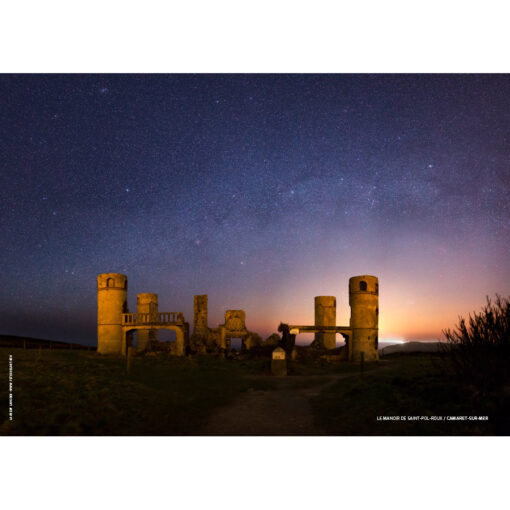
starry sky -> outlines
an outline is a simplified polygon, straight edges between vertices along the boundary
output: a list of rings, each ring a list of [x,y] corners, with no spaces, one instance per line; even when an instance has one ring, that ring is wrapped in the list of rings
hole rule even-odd
[[[337,296],[337,325],[349,324],[348,279],[352,275],[373,274],[380,278],[380,339],[440,339],[442,330],[485,303],[485,295],[510,294],[510,75],[198,75],[0,75],[0,333],[96,344],[96,275],[105,271],[128,274],[130,311],[136,311],[136,293],[159,293],[160,311],[180,311],[192,323],[194,294],[209,294],[209,326],[220,324],[226,309],[245,309],[248,328],[264,337],[275,331],[279,322],[312,324],[314,295]]]

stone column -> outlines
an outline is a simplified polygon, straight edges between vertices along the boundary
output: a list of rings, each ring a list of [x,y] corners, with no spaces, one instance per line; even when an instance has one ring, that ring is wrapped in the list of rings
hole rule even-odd
[[[317,296],[315,299],[315,326],[336,326],[336,298],[333,296]],[[336,346],[336,336],[335,332],[319,332],[315,334],[315,340],[322,346],[327,349],[334,349]]]
[[[193,334],[205,337],[207,336],[208,328],[208,295],[194,295],[194,315],[193,328],[194,326]]]
[[[150,321],[156,321],[158,312],[158,295],[151,293],[142,293],[137,295],[137,313],[141,313],[150,314]],[[137,340],[138,338],[137,350],[141,352],[145,351],[148,347],[151,340],[157,340],[157,330],[151,329],[145,330],[137,330]]]

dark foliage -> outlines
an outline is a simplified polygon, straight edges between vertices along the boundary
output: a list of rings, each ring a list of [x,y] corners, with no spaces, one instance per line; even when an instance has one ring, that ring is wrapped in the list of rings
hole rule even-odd
[[[497,390],[510,381],[510,297],[504,298],[497,295],[494,302],[487,296],[487,303],[480,312],[470,314],[467,321],[461,316],[455,330],[447,329],[443,331],[447,340],[447,359],[451,361],[451,365],[456,376],[463,378],[466,383],[474,385],[482,392]]]

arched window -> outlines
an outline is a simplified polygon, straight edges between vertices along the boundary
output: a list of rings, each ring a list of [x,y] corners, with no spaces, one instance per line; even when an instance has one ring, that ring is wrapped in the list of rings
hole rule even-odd
[[[380,309],[376,308],[376,313],[377,317],[379,314],[379,310]]]
[[[360,281],[360,291],[367,291],[367,283],[364,281]]]
[[[108,278],[107,281],[107,285],[105,286],[110,287],[114,287],[114,282],[113,278]]]
[[[378,347],[378,336],[376,336],[375,339],[375,348],[377,351]]]
[[[379,284],[377,283],[376,282],[375,287],[376,292],[378,295],[379,289]]]

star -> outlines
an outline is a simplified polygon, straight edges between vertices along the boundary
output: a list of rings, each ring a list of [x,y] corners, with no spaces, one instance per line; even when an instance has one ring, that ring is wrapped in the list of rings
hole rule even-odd
[[[0,307],[9,318],[46,300],[74,302],[74,324],[67,333],[92,344],[96,338],[93,295],[95,274],[112,271],[128,274],[130,301],[141,291],[156,292],[188,317],[193,315],[193,294],[209,291],[211,307],[220,315],[222,302],[260,316],[261,333],[272,334],[275,323],[313,311],[313,292],[346,297],[348,277],[371,272],[385,280],[385,297],[405,295],[404,281],[413,287],[417,306],[430,316],[430,332],[449,326],[433,316],[430,297],[433,288],[454,288],[455,292],[438,295],[434,306],[447,308],[453,317],[468,310],[461,308],[469,301],[475,309],[481,292],[508,292],[510,249],[508,143],[510,76],[504,75],[349,75],[284,76],[265,75],[174,75],[170,77],[151,75],[66,75],[0,76],[0,98],[9,98],[8,114],[1,116],[2,158],[6,171],[2,177],[0,246],[9,247],[2,260],[5,285],[21,297],[0,296]],[[57,282],[63,268],[77,271],[72,286],[49,286],[48,282]],[[400,323],[398,299],[387,303],[389,323]],[[260,296],[271,294],[279,305],[267,310]],[[41,338],[56,337],[48,325],[36,332]],[[34,324],[43,324],[44,316],[34,315]],[[5,326],[24,335],[19,325]],[[436,279],[440,268],[445,276],[441,282]],[[294,304],[285,309],[291,295]]]

